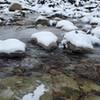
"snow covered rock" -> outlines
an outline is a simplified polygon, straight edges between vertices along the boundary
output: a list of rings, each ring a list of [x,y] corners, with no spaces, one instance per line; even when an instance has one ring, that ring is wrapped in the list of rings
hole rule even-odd
[[[82,52],[92,50],[94,47],[93,48],[94,44],[100,44],[100,40],[96,37],[91,35],[85,34],[85,32],[81,31],[73,31],[65,33],[64,37],[62,41],[62,44],[64,44],[66,48],[67,48],[72,51],[77,51]]]
[[[98,25],[96,24],[100,25],[100,18],[95,17],[91,17],[90,22],[90,24],[94,25]]]
[[[25,52],[26,45],[24,43],[17,39],[9,39],[5,40],[0,40],[0,56],[16,56],[17,57],[24,56]]]
[[[97,37],[100,38],[100,26],[95,27],[97,28],[92,29],[91,33]]]
[[[89,17],[87,16],[85,16],[81,18],[81,21],[84,23],[89,23],[90,21]]]
[[[17,3],[13,3],[9,8],[9,12],[10,11],[22,10],[22,8],[21,4]]]
[[[42,31],[42,32],[35,33],[31,36],[32,40],[32,41],[36,41],[37,43],[38,44],[44,48],[49,50],[50,49],[57,47],[57,43],[58,39],[56,35],[55,35],[51,32],[46,31]]]
[[[56,26],[57,21],[55,20],[50,20],[49,23],[50,26]]]
[[[73,23],[67,20],[60,20],[62,21],[58,21],[56,27],[58,28],[62,28],[64,30],[69,31],[78,29]]]
[[[46,17],[42,16],[39,16],[35,21],[36,26],[37,25],[40,24],[45,26],[49,25],[49,21]]]

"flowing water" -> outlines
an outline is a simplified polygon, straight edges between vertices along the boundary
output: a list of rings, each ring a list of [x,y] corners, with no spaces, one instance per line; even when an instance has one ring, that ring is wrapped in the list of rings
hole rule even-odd
[[[73,53],[71,54],[62,49],[58,48],[52,51],[47,51],[40,47],[36,45],[34,45],[30,42],[30,38],[32,34],[37,32],[47,30],[45,31],[50,31],[54,33],[58,36],[60,42],[65,31],[60,30],[53,27],[49,27],[43,26],[35,27],[31,25],[31,27],[27,25],[23,26],[14,25],[9,25],[5,26],[1,26],[0,29],[0,39],[2,40],[10,38],[16,38],[21,40],[26,43],[27,47],[26,52],[26,57],[21,59],[17,58],[12,58],[14,59],[8,58],[0,58],[0,100],[21,100],[22,96],[24,100],[47,100],[48,97],[48,100],[81,100],[80,98],[84,98],[82,100],[92,100],[91,98],[97,98],[93,100],[99,100],[100,92],[100,47],[96,47],[92,52],[84,54],[77,54]],[[49,88],[47,92],[45,86]],[[37,86],[38,82],[42,85]],[[26,99],[27,97],[31,99]],[[8,93],[9,91],[9,95],[7,95]],[[38,99],[33,99],[36,98]]]

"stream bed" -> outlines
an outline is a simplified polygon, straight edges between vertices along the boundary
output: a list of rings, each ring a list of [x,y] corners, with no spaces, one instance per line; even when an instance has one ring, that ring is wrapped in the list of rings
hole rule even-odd
[[[71,54],[67,52],[64,49],[58,48],[52,51],[47,51],[37,45],[33,45],[30,41],[30,38],[32,34],[37,32],[47,30],[45,31],[50,31],[54,33],[58,36],[59,40],[59,42],[62,38],[64,31],[61,30],[53,27],[43,26],[36,27],[30,26],[32,27],[26,26],[12,25],[9,25],[5,26],[1,26],[0,29],[0,39],[2,40],[10,38],[16,38],[26,43],[27,47],[26,52],[26,56],[23,58],[12,58],[14,59],[8,58],[0,58],[0,100],[52,100],[100,100],[100,47],[96,47],[92,52],[84,54],[77,54],[73,53]],[[32,99],[36,97],[34,97],[30,99],[21,99],[27,94],[32,95],[32,94],[36,89],[40,89],[41,94],[40,92],[38,99]],[[45,88],[49,90],[47,92]],[[42,91],[41,88],[45,90]]]

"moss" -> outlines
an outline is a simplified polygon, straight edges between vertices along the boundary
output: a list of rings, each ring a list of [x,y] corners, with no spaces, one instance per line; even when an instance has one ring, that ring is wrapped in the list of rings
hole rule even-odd
[[[35,75],[28,77],[21,76],[17,76],[9,77],[4,79],[0,79],[0,94],[4,93],[1,91],[6,90],[7,90],[8,87],[12,89],[10,90],[12,90],[14,94],[13,97],[15,96],[20,97],[21,97],[25,94],[29,92],[33,92],[33,91],[37,86],[38,81],[39,81],[44,84],[48,87],[52,85],[50,85],[51,83],[51,79],[49,75],[37,76],[33,76]],[[5,96],[1,97],[4,98],[1,100],[6,100]],[[11,96],[10,100],[13,100]],[[9,99],[10,98],[6,99],[9,100]]]
[[[65,91],[64,96],[65,97],[68,99],[73,100],[78,100],[79,97],[81,93],[80,91],[74,90],[70,88],[66,88],[68,87],[62,89]]]
[[[91,96],[86,97],[86,99],[84,100],[100,100],[100,97],[95,95]]]
[[[53,96],[56,97],[60,97],[58,98],[62,97],[61,98],[63,97],[69,100],[77,100],[79,97],[81,93],[81,92],[78,85],[76,80],[75,80],[71,77],[67,76],[63,74],[59,74],[61,75],[53,76]]]
[[[40,100],[53,100],[53,97],[51,92],[48,92],[46,93],[42,96],[41,96]]]
[[[57,87],[65,87],[72,88],[74,90],[80,91],[79,87],[76,80],[75,80],[71,77],[67,76],[63,74],[55,76],[54,75],[52,82],[53,80],[53,85]]]
[[[86,82],[82,84],[83,85],[79,87],[85,92],[94,92],[92,91],[100,92],[100,86],[92,82],[90,82],[86,81]]]

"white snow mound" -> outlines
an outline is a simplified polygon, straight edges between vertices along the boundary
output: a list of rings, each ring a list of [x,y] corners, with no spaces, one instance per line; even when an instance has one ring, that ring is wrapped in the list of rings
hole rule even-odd
[[[92,29],[91,33],[97,37],[100,38],[100,26],[95,27],[97,28]]]
[[[17,39],[9,39],[5,40],[0,40],[0,53],[13,53],[17,51],[21,51],[25,52],[25,47],[26,47],[25,43],[24,43]]]
[[[68,42],[69,42],[77,47],[88,48],[89,49],[93,49],[93,45],[97,43],[98,44],[100,44],[100,40],[96,37],[91,35],[86,34],[82,31],[76,31],[78,32],[74,31],[69,32],[65,33],[64,38],[62,41],[62,44],[66,44],[66,46]]]
[[[41,31],[43,32],[40,32],[32,34],[31,38],[34,38],[32,39],[36,38],[38,43],[40,43],[46,46],[48,46],[52,43],[56,43],[58,39],[56,35],[55,35],[51,32],[45,31]]]
[[[78,29],[73,23],[67,20],[60,20],[62,21],[58,21],[56,27],[58,28],[62,28],[64,30],[69,31],[73,30]]]

